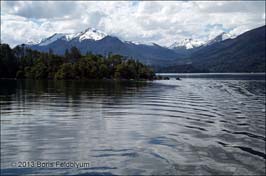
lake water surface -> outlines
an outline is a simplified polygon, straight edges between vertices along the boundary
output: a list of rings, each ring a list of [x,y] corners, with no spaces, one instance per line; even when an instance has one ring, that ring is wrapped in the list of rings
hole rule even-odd
[[[266,154],[265,149],[265,74],[255,75],[223,74],[227,76],[211,75],[194,76],[186,74],[178,81],[174,79],[149,82],[78,81],[64,81],[0,80],[1,130],[1,173],[6,175],[23,174],[39,174],[44,175],[67,174],[76,175],[99,174],[114,175],[118,174],[139,175],[167,175],[216,175],[220,174],[251,175],[264,175]],[[77,168],[69,165],[56,166],[55,162],[62,163],[90,163],[86,166]],[[21,168],[20,162],[31,162]],[[36,164],[43,163],[42,167]]]

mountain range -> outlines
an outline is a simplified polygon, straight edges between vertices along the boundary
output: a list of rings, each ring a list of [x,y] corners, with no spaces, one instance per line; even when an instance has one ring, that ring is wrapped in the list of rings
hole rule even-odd
[[[146,64],[153,66],[156,70],[167,71],[171,70],[175,72],[185,72],[181,68],[189,68],[189,72],[193,71],[198,72],[202,71],[215,72],[265,72],[265,25],[237,36],[233,36],[227,33],[222,33],[210,40],[206,41],[202,41],[189,38],[174,43],[168,47],[162,46],[155,43],[149,45],[128,41],[124,41],[115,36],[108,35],[101,31],[94,28],[89,28],[81,32],[75,33],[56,33],[49,37],[44,39],[37,43],[26,44],[26,47],[43,52],[48,52],[51,48],[55,54],[62,55],[65,53],[66,49],[70,49],[74,46],[78,48],[83,55],[89,52],[96,54],[107,55],[111,53],[123,55],[123,56],[136,59]]]
[[[82,32],[71,34],[67,34],[57,33],[47,38],[42,40],[38,43],[34,44],[27,44],[26,46],[32,49],[44,52],[48,52],[51,48],[55,54],[63,55],[66,49],[70,49],[74,46],[78,48],[83,55],[89,52],[96,54],[107,55],[110,53],[115,54],[119,54],[131,58],[137,59],[145,64],[152,65],[158,65],[172,62],[177,58],[181,58],[183,54],[179,54],[169,48],[163,47],[154,43],[150,45],[140,44],[134,42],[124,41],[121,40],[117,37],[105,34],[105,33],[100,31],[93,28],[89,28]]]

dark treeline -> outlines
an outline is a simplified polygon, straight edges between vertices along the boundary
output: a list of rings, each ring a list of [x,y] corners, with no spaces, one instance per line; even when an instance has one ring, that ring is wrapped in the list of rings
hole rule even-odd
[[[43,53],[26,48],[23,46],[17,46],[13,49],[10,48],[8,44],[0,44],[0,49],[1,53],[0,58],[0,78],[14,78],[45,79],[138,79],[152,79],[155,77],[154,70],[133,59],[127,59],[119,55],[110,55],[106,57],[89,53],[84,56],[82,56],[77,48],[73,46],[70,50],[66,50],[64,56],[54,55],[51,49],[48,53]]]

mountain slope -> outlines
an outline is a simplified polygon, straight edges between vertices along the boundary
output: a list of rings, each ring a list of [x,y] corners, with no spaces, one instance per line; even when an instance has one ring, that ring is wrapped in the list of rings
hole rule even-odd
[[[265,72],[265,26],[249,31],[241,35],[234,39],[230,39],[217,43],[207,46],[196,52],[191,55],[190,59],[195,67],[203,69],[207,69],[211,72]]]

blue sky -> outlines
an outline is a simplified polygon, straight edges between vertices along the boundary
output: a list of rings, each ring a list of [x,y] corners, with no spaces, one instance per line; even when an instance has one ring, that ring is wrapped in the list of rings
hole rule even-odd
[[[123,40],[127,40],[145,43],[157,43],[161,45],[168,46],[176,41],[182,40],[186,38],[192,38],[200,40],[206,40],[214,37],[223,31],[238,35],[246,31],[260,26],[265,25],[265,1],[237,1],[231,2],[221,1],[215,2],[185,1],[157,2],[147,1],[142,2],[132,1],[113,2],[107,1],[92,2],[84,1],[80,2],[68,1],[64,2],[56,1],[43,2],[39,1],[1,1],[1,41],[9,44],[12,46],[30,41],[38,41],[55,33],[65,33],[82,31],[90,26],[103,31],[108,34],[117,36]]]

